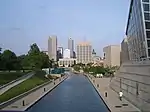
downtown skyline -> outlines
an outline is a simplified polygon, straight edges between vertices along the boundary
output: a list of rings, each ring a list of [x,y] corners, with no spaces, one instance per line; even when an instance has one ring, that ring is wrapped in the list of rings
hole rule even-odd
[[[91,42],[98,55],[103,55],[102,52],[103,47],[109,44],[120,44],[120,43],[124,36],[129,6],[130,3],[129,0],[122,0],[124,1],[117,0],[116,2],[110,1],[111,2],[103,1],[94,1],[90,0],[86,2],[84,1],[78,1],[71,2],[67,0],[63,3],[62,2],[58,3],[50,0],[37,0],[35,4],[35,0],[29,1],[30,0],[20,2],[16,0],[12,2],[8,0],[9,1],[2,0],[4,1],[0,1],[0,11],[1,15],[0,22],[1,26],[0,27],[0,37],[2,41],[0,42],[0,46],[5,49],[9,49],[13,50],[17,55],[27,53],[29,46],[33,43],[37,43],[42,50],[47,50],[47,40],[50,35],[57,35],[58,39],[58,45],[67,48],[67,40],[70,35],[75,41],[75,44],[81,41],[87,40]],[[12,39],[14,41],[7,41]],[[110,20],[111,17],[111,22]]]

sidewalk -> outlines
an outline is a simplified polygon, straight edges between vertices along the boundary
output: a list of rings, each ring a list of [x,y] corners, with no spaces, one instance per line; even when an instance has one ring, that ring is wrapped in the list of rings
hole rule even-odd
[[[50,83],[51,84],[46,85],[26,96],[20,99],[6,107],[1,110],[5,110],[18,111],[24,111],[30,107],[43,97],[49,92],[62,82],[67,78],[66,76],[64,77],[62,77],[56,80],[55,81],[55,85],[54,82]]]
[[[112,112],[139,112],[141,111],[129,102],[123,98],[122,101],[120,101],[118,96],[119,96],[118,94],[109,87],[110,82],[110,78],[100,78],[88,77],[91,82],[99,93],[102,98],[108,107],[111,111]],[[106,94],[107,91],[107,97],[105,96]]]

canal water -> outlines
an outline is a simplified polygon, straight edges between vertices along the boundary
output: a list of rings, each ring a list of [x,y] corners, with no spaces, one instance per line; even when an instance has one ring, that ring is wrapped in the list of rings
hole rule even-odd
[[[37,103],[27,110],[29,112],[109,112],[107,108],[97,93],[94,88],[89,81],[85,76],[80,76],[75,75],[71,76],[67,79],[61,84],[56,88],[48,94]]]

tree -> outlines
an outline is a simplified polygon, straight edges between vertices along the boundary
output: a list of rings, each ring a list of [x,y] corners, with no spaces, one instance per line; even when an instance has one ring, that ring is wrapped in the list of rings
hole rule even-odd
[[[24,61],[26,57],[26,55],[21,55],[17,57],[18,61],[19,64],[20,62],[20,67],[23,71],[24,72],[25,67],[25,63],[27,63],[27,61]]]
[[[29,50],[28,54],[33,55],[41,53],[40,52],[40,50],[36,43],[35,43],[30,46],[30,50]]]
[[[76,65],[73,67],[75,71],[80,71],[80,66],[78,65]]]
[[[2,65],[3,65],[1,57],[1,54],[2,48],[0,48],[0,71],[2,69]]]
[[[30,62],[29,65],[32,69],[41,69],[43,65],[42,60],[43,62],[42,57],[42,55],[36,43],[35,43],[31,45],[30,48],[29,52],[28,53],[28,61]]]
[[[17,57],[15,53],[9,50],[6,50],[2,53],[1,58],[3,62],[3,69],[11,71],[9,70],[16,70],[20,68],[20,67],[18,63]]]
[[[48,55],[46,53],[40,52],[40,55],[42,60],[40,61],[42,61],[42,65],[41,68],[49,68],[50,64],[50,61]]]

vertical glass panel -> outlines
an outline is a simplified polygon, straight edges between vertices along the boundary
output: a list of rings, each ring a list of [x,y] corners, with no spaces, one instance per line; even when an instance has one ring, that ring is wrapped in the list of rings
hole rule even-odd
[[[150,13],[144,13],[145,20],[150,20]]]
[[[150,22],[145,22],[146,29],[150,29]]]
[[[147,44],[149,48],[150,46],[150,40],[147,40]]]
[[[150,58],[150,49],[148,49],[148,55]]]
[[[149,11],[149,4],[143,4],[144,11]]]
[[[147,38],[150,38],[150,31],[146,31]]]

